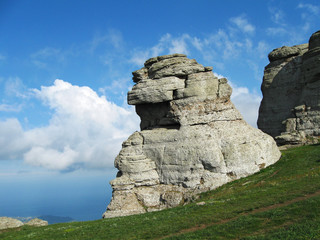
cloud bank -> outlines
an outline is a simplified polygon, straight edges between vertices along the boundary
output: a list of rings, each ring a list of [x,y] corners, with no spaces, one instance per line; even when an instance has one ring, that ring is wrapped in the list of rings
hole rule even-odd
[[[99,168],[112,167],[115,157],[118,153],[121,147],[121,143],[134,131],[138,129],[139,120],[132,108],[124,108],[106,100],[106,96],[100,96],[89,87],[82,87],[76,86],[62,80],[55,80],[54,85],[47,87],[43,87],[39,90],[33,90],[35,96],[52,109],[53,113],[48,126],[36,128],[26,131],[23,130],[20,123],[17,119],[9,119],[0,122],[0,159],[16,159],[23,158],[25,162],[32,165],[54,170],[65,171],[70,171],[81,168]]]

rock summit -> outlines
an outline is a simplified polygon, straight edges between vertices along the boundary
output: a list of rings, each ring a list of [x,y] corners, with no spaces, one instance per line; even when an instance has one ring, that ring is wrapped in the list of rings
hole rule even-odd
[[[245,122],[230,100],[232,90],[224,77],[219,79],[212,73],[212,67],[205,67],[182,54],[174,54],[152,58],[146,61],[144,67],[132,73],[135,84],[128,94],[128,103],[135,106],[137,114],[141,117],[140,131],[132,134],[122,145],[122,149],[115,161],[115,167],[119,170],[116,178],[110,182],[113,189],[112,199],[103,216],[105,218],[150,212],[180,205],[192,199],[196,194],[216,188],[228,182],[254,173],[276,162],[280,158],[280,153],[273,138],[259,130],[252,127]]]

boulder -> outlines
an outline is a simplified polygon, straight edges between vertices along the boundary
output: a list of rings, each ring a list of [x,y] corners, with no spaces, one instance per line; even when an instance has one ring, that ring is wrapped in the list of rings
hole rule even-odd
[[[0,230],[2,230],[12,228],[16,228],[20,227],[24,225],[22,221],[12,218],[8,217],[0,217]]]
[[[38,218],[35,218],[25,223],[25,225],[33,226],[38,227],[42,226],[46,226],[48,225],[48,221],[42,220]]]
[[[270,62],[265,68],[263,82],[261,88],[263,96],[259,111],[258,124],[258,128],[274,137],[279,145],[292,145],[314,143],[319,142],[320,130],[320,30],[311,36],[309,40],[309,44],[304,44],[291,47],[283,47],[273,50],[269,55]]]
[[[123,142],[121,151],[115,160],[115,166],[119,171],[116,178],[110,182],[113,189],[112,199],[103,216],[105,218],[150,212],[181,205],[191,200],[199,193],[213,189],[233,180],[250,175],[276,162],[280,157],[280,153],[273,138],[259,130],[248,125],[230,100],[232,90],[225,78],[218,79],[212,72],[213,67],[205,67],[181,54],[175,54],[152,58],[146,61],[144,67],[133,73],[133,79],[136,83],[128,94],[128,103],[135,106],[141,121],[140,127],[141,131],[133,133],[127,140]]]

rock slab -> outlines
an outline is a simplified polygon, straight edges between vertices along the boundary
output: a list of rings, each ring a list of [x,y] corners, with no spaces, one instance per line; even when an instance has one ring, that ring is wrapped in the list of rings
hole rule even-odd
[[[311,36],[308,44],[304,44],[291,47],[283,47],[273,50],[269,55],[270,63],[265,67],[263,81],[261,88],[263,94],[263,98],[259,109],[258,128],[274,137],[279,145],[288,145],[317,143],[320,138],[320,30]]]
[[[196,194],[216,188],[228,182],[254,173],[276,162],[280,158],[280,153],[273,138],[259,130],[252,127],[245,122],[230,100],[232,90],[225,78],[218,79],[212,72],[212,67],[205,67],[181,54],[172,54],[149,59],[141,69],[133,72],[133,81],[136,83],[128,94],[128,103],[135,106],[137,114],[141,117],[140,131],[132,134],[122,145],[122,149],[114,162],[119,171],[116,178],[110,182],[113,189],[112,199],[102,217],[107,218],[149,212],[177,206],[189,201],[194,198]]]

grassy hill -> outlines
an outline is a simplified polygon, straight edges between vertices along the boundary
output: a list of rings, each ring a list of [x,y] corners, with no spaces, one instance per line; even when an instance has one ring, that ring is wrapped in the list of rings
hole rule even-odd
[[[196,202],[172,209],[140,215],[94,221],[57,224],[36,228],[25,226],[21,228],[0,232],[0,239],[78,239],[192,239],[320,239],[320,145],[315,145],[295,148],[283,151],[282,158],[275,165],[271,166],[252,176],[229,183],[215,190],[202,194]]]

